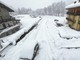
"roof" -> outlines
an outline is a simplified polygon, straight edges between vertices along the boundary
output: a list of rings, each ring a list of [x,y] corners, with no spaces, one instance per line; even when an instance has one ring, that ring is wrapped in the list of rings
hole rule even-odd
[[[75,8],[79,8],[80,6],[80,2],[76,3],[66,6],[66,9]]]
[[[4,3],[0,1],[0,7],[2,7],[6,9],[10,12],[14,12],[14,10]]]

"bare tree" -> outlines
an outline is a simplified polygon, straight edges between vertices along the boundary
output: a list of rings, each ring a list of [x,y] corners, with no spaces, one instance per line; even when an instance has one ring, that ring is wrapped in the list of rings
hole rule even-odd
[[[66,6],[65,2],[61,1],[59,2],[53,3],[53,4],[47,7],[41,8],[43,9],[38,9],[34,11],[33,12],[31,8],[29,8],[27,9],[23,7],[22,8],[18,8],[18,10],[14,13],[20,14],[24,14],[37,15],[51,15],[60,16],[64,16],[66,11],[65,6]]]

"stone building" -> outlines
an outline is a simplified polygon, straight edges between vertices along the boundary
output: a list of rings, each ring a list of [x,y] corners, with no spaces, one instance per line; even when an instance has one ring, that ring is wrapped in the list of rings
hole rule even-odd
[[[17,20],[11,16],[10,16],[9,12],[14,12],[14,10],[6,5],[0,1],[0,38],[10,35],[14,33],[19,30],[20,26],[20,24],[19,20]]]

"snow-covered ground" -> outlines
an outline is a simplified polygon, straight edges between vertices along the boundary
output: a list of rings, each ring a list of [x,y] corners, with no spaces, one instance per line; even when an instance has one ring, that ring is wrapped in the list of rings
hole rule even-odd
[[[1,44],[4,47],[0,49],[0,52],[8,46],[11,43],[14,45],[16,44],[16,40],[18,40],[22,34],[23,35],[24,33],[27,32],[34,24],[36,24],[40,19],[38,16],[37,18],[32,18],[29,15],[18,15],[20,20],[22,20],[20,21],[22,25],[21,25],[21,29],[17,32],[11,35],[3,38],[0,38],[0,41],[4,41]],[[17,16],[15,16],[17,18]],[[2,53],[0,53],[1,55]],[[22,16],[24,16],[22,17]],[[24,17],[24,18],[23,18]],[[4,52],[4,51],[3,51]],[[4,54],[3,54],[4,55]]]
[[[62,17],[48,16],[42,16],[42,20],[37,24],[39,25],[34,28],[36,29],[34,29],[29,33],[19,42],[18,43],[15,47],[14,45],[11,49],[9,49],[3,58],[0,58],[0,60],[20,60],[20,58],[25,58],[32,59],[34,51],[34,48],[37,43],[38,43],[40,47],[39,50],[38,54],[35,58],[34,60],[80,60],[80,32],[78,31],[76,31],[68,27],[67,22],[65,18],[66,17]],[[21,30],[14,34],[10,36],[4,38],[4,39],[8,39],[9,41],[13,40],[11,41],[15,40],[14,41],[21,35],[26,31],[35,23],[40,19],[39,17],[35,18],[31,18],[30,16],[26,15],[23,16],[23,14],[20,19],[21,19],[22,27],[21,25]],[[61,26],[58,26],[58,24],[61,24]]]

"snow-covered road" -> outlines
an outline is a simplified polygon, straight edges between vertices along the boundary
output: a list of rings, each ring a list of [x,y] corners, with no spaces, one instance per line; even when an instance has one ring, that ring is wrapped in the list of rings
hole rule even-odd
[[[36,29],[34,29],[28,34],[14,47],[8,51],[4,58],[1,59],[4,60],[20,60],[20,58],[27,58],[31,59],[33,55],[34,51],[34,48],[37,43],[39,44],[40,48],[38,54],[35,58],[34,60],[80,60],[80,56],[79,58],[80,54],[80,43],[79,45],[80,41],[79,42],[80,38],[80,32],[70,29],[66,24],[65,20],[64,22],[65,18],[61,17],[47,16],[42,16],[42,20],[37,24],[39,25],[34,28]],[[53,20],[57,19],[61,21],[58,22],[64,25],[63,26],[57,27],[56,22]],[[67,49],[66,47],[72,47],[71,49]],[[75,47],[78,47],[78,49],[75,49]],[[68,38],[70,39],[67,39]]]

